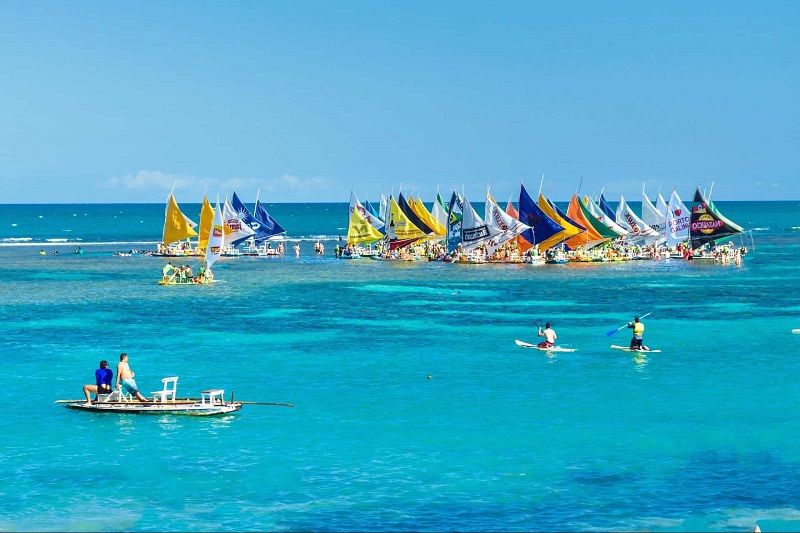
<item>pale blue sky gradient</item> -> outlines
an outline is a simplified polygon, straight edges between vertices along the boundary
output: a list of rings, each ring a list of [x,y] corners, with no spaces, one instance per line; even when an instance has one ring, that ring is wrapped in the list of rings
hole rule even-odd
[[[347,202],[352,187],[361,199],[401,189],[432,202],[438,186],[446,196],[455,188],[477,202],[483,201],[487,184],[499,202],[518,195],[520,179],[533,194],[544,174],[544,192],[557,202],[567,200],[582,182],[581,193],[639,200],[644,182],[651,197],[674,188],[688,201],[695,186],[714,187],[714,200],[800,200],[800,2],[672,1],[653,2],[271,1],[2,1],[0,11],[0,203],[163,202],[175,181],[178,202],[195,202],[234,190],[249,204],[260,189],[262,202]]]

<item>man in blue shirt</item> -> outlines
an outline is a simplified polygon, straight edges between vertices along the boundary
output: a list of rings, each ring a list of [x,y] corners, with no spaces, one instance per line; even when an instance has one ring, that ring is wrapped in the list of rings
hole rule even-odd
[[[95,373],[96,384],[94,385],[88,384],[83,386],[83,390],[86,397],[86,402],[84,405],[90,406],[92,403],[90,393],[101,394],[107,394],[112,392],[111,382],[112,384],[113,372],[108,367],[108,363],[105,359],[100,362],[100,368]]]

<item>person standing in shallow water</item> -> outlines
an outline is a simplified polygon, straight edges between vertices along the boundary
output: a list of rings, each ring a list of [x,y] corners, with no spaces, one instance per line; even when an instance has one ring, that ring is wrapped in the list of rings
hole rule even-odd
[[[135,373],[130,368],[128,362],[128,356],[125,352],[120,355],[120,362],[118,363],[117,370],[116,387],[120,387],[120,384],[130,393],[135,395],[140,402],[146,402],[148,401],[139,391],[135,381],[134,380]]]

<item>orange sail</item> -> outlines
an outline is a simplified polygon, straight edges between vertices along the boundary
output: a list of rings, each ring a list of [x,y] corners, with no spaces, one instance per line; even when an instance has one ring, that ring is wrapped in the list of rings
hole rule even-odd
[[[566,215],[587,230],[565,241],[568,247],[573,250],[582,247],[589,249],[607,240],[600,234],[597,231],[586,217],[578,199],[577,194],[573,194]]]

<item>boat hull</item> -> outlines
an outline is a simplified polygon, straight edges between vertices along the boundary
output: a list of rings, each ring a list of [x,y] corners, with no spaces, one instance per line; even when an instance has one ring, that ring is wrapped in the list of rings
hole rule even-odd
[[[64,406],[70,409],[107,413],[140,414],[171,415],[198,416],[210,416],[228,414],[241,410],[242,403],[209,404],[195,403],[176,404],[168,403],[141,403],[119,402],[98,403],[86,406],[83,402],[74,402]]]

